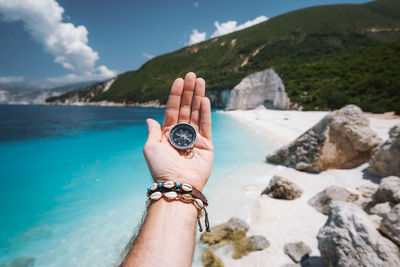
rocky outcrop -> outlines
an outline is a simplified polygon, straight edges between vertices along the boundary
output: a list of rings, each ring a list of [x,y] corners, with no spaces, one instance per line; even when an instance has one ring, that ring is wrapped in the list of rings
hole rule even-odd
[[[393,243],[384,237],[378,232],[366,213],[354,204],[337,201],[332,204],[329,213],[328,220],[317,236],[318,242],[318,247],[320,251],[322,260],[327,267],[340,266],[400,266],[400,249]]]
[[[290,104],[289,98],[287,97],[282,80],[273,69],[268,69],[263,71],[252,74],[246,77],[237,85],[231,90],[229,98],[226,105],[226,110],[247,109],[253,109],[260,105],[263,105],[271,109],[288,109]]]
[[[392,208],[390,212],[383,217],[381,224],[380,230],[390,239],[399,246],[400,246],[400,204],[398,204]]]
[[[230,91],[229,89],[225,89],[223,90],[208,90],[206,91],[206,95],[210,100],[211,106],[215,108],[225,108],[227,104],[228,100],[230,96]]]
[[[91,102],[93,98],[102,93],[107,91],[118,77],[115,77],[108,80],[101,82],[95,83],[84,88],[68,92],[59,96],[47,98],[46,101],[48,103],[57,104],[70,105],[74,103]]]
[[[328,214],[330,205],[333,201],[353,202],[358,200],[358,195],[353,193],[345,188],[339,187],[334,185],[328,187],[322,191],[317,194],[308,201],[308,204],[312,206],[318,211],[324,214]]]
[[[210,232],[203,233],[200,237],[200,241],[206,244],[219,247],[227,244],[231,244],[233,249],[232,254],[232,258],[238,259],[244,256],[253,251],[262,250],[268,247],[269,243],[267,239],[263,236],[258,235],[254,235],[249,237],[245,236],[249,228],[246,222],[238,218],[233,217],[226,223],[212,227]]]
[[[393,175],[400,176],[400,124],[398,124],[389,130],[389,139],[382,144],[378,147],[373,150],[371,158],[369,164],[368,172],[374,175],[382,177]]]
[[[305,260],[307,258],[308,258],[312,251],[309,246],[308,246],[303,242],[298,242],[294,243],[288,243],[284,245],[284,253],[288,255],[294,262],[298,263]]]
[[[319,172],[329,169],[335,169],[352,168],[369,160],[372,149],[378,146],[381,142],[376,133],[369,128],[369,122],[363,113],[361,109],[354,105],[348,105],[341,109],[333,112],[327,115],[314,126],[288,145],[267,156],[267,161],[272,163],[281,164],[293,167],[299,170],[311,172]]]
[[[248,224],[244,221],[236,217],[233,217],[227,222],[223,224],[212,227],[209,232],[205,232],[200,236],[200,240],[204,243],[211,245],[222,244],[245,237],[246,234],[249,228]]]
[[[372,214],[377,215],[381,217],[385,217],[391,210],[394,205],[394,203],[390,202],[386,202],[384,203],[380,203],[376,204],[371,208],[369,210],[369,214]]]
[[[253,236],[241,238],[233,241],[232,244],[233,251],[232,258],[237,259],[241,258],[244,256],[248,255],[250,252],[262,250],[270,246],[270,245],[267,239],[263,236],[257,235],[253,235]]]
[[[373,200],[375,203],[392,202],[400,202],[397,197],[397,195],[400,191],[400,177],[391,176],[383,179],[382,179],[380,184],[377,190],[373,196]]]
[[[303,190],[293,182],[290,180],[286,178],[276,175],[271,179],[271,180],[268,187],[261,194],[265,194],[273,198],[280,199],[292,200],[300,197],[303,192]]]
[[[206,248],[203,253],[202,256],[202,265],[205,267],[224,267],[224,265],[221,259],[216,255],[212,249],[208,248]]]

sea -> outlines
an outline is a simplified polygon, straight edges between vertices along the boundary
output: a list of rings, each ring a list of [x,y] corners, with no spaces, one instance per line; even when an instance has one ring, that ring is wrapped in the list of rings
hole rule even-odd
[[[152,118],[162,123],[164,110],[159,108],[71,106],[21,105],[0,105],[0,266],[118,266],[126,246],[133,234],[140,225],[145,209],[146,189],[152,182],[142,151],[147,135],[146,118]],[[213,139],[215,150],[215,158],[211,177],[205,188],[205,195],[214,186],[246,164],[264,161],[266,153],[263,136],[255,134],[253,129],[242,123],[235,120],[225,113],[213,109],[212,118]]]

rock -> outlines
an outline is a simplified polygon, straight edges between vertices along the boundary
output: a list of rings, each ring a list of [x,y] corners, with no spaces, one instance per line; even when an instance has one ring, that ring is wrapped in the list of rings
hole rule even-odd
[[[352,168],[369,160],[372,149],[376,147],[381,143],[381,139],[369,127],[369,122],[363,113],[361,109],[354,105],[349,105],[327,115],[314,126],[288,145],[267,156],[267,161],[277,164],[281,164],[296,168],[298,170],[312,172],[319,172],[329,169],[341,169]]]
[[[312,206],[318,211],[324,214],[328,214],[330,205],[334,200],[349,202],[353,202],[357,200],[358,199],[358,195],[353,193],[345,188],[340,187],[333,185],[326,188],[322,191],[318,193],[308,201],[308,204]]]
[[[373,150],[369,164],[368,172],[374,175],[382,177],[393,175],[400,176],[400,123],[390,129],[389,134],[389,139],[382,144],[378,147]]]
[[[400,191],[396,193],[393,195],[393,198],[394,202],[399,203],[400,203]]]
[[[202,256],[202,263],[204,267],[223,267],[224,265],[221,259],[214,253],[212,249],[208,248],[206,248],[203,253]]]
[[[200,236],[200,240],[204,243],[212,245],[220,244],[221,245],[234,240],[241,239],[245,236],[249,228],[248,224],[244,221],[238,218],[233,217],[226,223],[212,227],[211,226],[210,232],[205,232]]]
[[[54,96],[47,99],[46,100],[47,103],[60,104],[65,104],[69,105],[75,103],[80,103],[78,102],[86,103],[90,102],[98,95],[104,92],[108,91],[112,84],[116,81],[117,77],[110,78],[111,79],[89,85],[83,88],[67,92],[63,94],[58,96]]]
[[[400,204],[397,204],[397,205],[393,207],[389,213],[382,219],[380,230],[390,239],[399,246],[400,246]]]
[[[200,240],[204,243],[211,245],[220,246],[230,243],[232,243],[233,252],[232,256],[235,260],[242,257],[253,251],[262,250],[268,247],[269,243],[267,239],[263,236],[258,235],[254,235],[250,237],[246,237],[246,232],[248,231],[249,227],[246,222],[238,218],[233,217],[226,223],[216,226],[212,227],[209,233],[205,232],[200,236]]]
[[[320,257],[312,256],[313,257],[309,257],[301,262],[301,266],[304,267],[325,267]]]
[[[254,235],[250,237],[245,237],[240,239],[234,240],[232,244],[233,249],[233,253],[232,258],[237,259],[241,258],[254,251],[262,250],[270,246],[270,245],[267,239],[263,236],[258,235]]]
[[[284,253],[288,255],[294,262],[298,263],[308,258],[312,251],[309,246],[308,246],[303,242],[298,242],[294,243],[288,243],[284,245]]]
[[[226,110],[247,109],[252,109],[258,107],[259,105],[263,105],[271,109],[288,109],[290,104],[289,98],[287,97],[282,80],[273,69],[269,69],[252,74],[246,77],[237,85],[231,90],[229,98],[226,105]]]
[[[302,195],[303,191],[302,189],[289,179],[276,175],[271,179],[271,180],[268,187],[262,192],[262,194],[266,194],[272,198],[292,200],[298,198]]]
[[[368,216],[371,221],[374,225],[376,229],[379,229],[381,225],[382,217],[375,214],[372,214]]]
[[[322,260],[327,267],[336,266],[400,266],[400,249],[389,240],[384,237],[378,232],[366,213],[354,204],[338,201],[334,201],[331,206],[327,222],[319,232],[317,237],[318,241],[318,247],[320,251]]]
[[[369,213],[372,214],[379,215],[377,216],[383,217],[387,215],[391,210],[394,205],[394,203],[390,202],[386,202],[384,203],[379,203],[375,205],[370,209],[369,208]]]
[[[206,96],[210,99],[210,103],[212,107],[217,108],[225,108],[227,103],[230,96],[230,89],[226,89],[222,90],[207,90],[206,92]]]
[[[388,201],[395,202],[399,202],[397,197],[396,195],[400,190],[400,177],[390,176],[389,177],[383,178],[377,190],[373,196],[373,201],[377,203],[388,202]]]

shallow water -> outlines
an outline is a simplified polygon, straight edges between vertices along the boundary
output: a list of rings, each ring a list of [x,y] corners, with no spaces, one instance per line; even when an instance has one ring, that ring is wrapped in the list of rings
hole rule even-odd
[[[152,181],[142,154],[142,149],[147,136],[146,118],[151,117],[162,123],[163,110],[150,108],[29,106],[0,105],[0,228],[0,264],[23,258],[27,262],[34,262],[34,266],[111,266],[118,264],[122,250],[131,237],[134,227],[140,222],[144,209],[145,189]],[[241,166],[257,161],[262,162],[268,145],[264,139],[223,113],[213,113],[213,138],[215,149],[215,160],[211,178],[206,188],[206,192],[222,179],[239,170]]]

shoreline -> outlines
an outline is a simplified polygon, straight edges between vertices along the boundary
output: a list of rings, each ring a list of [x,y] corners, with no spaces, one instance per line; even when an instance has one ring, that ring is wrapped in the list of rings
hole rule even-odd
[[[298,171],[292,168],[272,164],[265,162],[265,156],[284,145],[288,144],[315,124],[329,112],[270,110],[255,110],[248,110],[224,111],[223,113],[252,129],[257,137],[273,140],[269,151],[265,151],[263,157],[260,161],[243,166],[235,173],[221,180],[208,192],[210,203],[209,212],[213,218],[211,226],[223,223],[235,216],[245,220],[251,227],[246,235],[264,235],[271,244],[265,250],[254,252],[238,260],[232,259],[229,249],[225,247],[218,248],[214,250],[226,266],[280,266],[294,263],[284,252],[283,247],[286,243],[304,241],[312,250],[311,257],[320,257],[316,236],[326,221],[327,216],[320,213],[307,203],[309,199],[327,187],[333,185],[344,187],[357,194],[362,194],[357,189],[361,187],[376,187],[380,180],[368,179],[363,172],[368,166],[368,162],[351,169],[333,169],[314,174]],[[300,198],[293,200],[280,200],[271,198],[265,195],[260,195],[274,175],[279,175],[290,179],[305,191]],[[388,132],[391,127],[400,122],[400,116],[380,114],[366,114],[370,122],[370,127],[385,141],[388,137]],[[206,246],[198,242],[199,248],[196,252],[194,266],[201,266],[201,253]],[[222,196],[217,192],[230,192]]]

